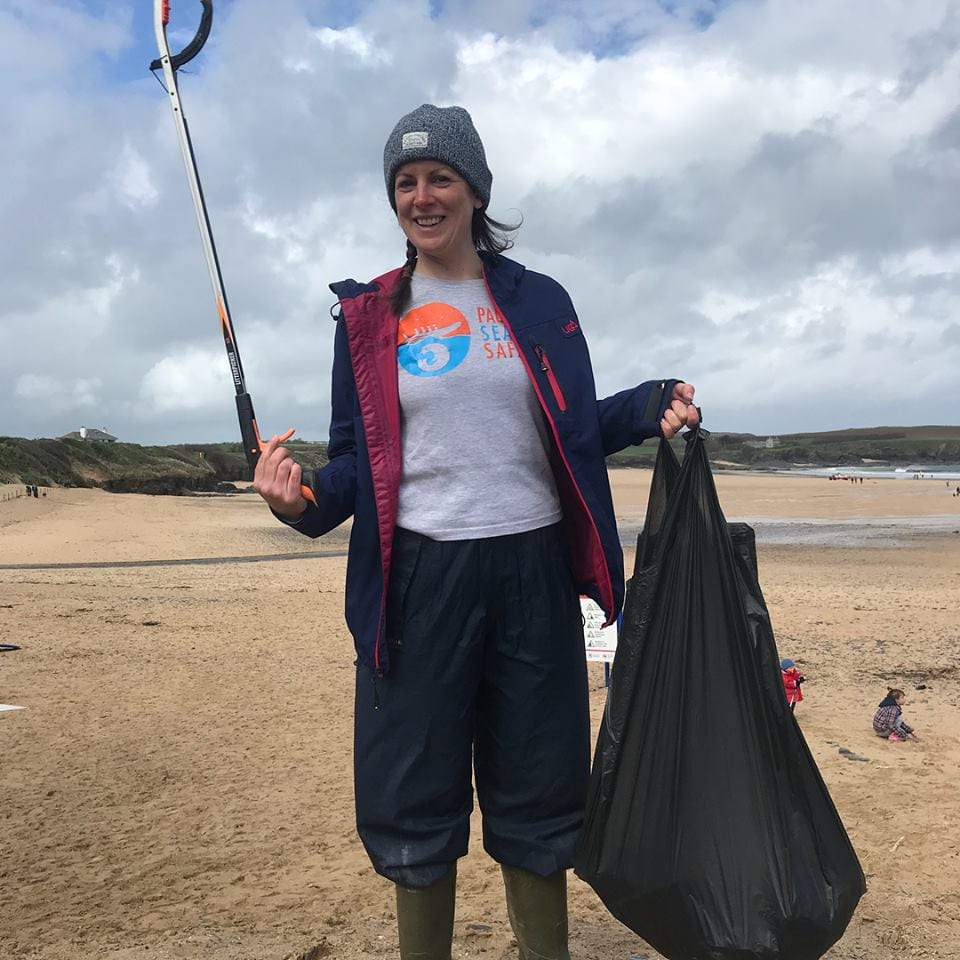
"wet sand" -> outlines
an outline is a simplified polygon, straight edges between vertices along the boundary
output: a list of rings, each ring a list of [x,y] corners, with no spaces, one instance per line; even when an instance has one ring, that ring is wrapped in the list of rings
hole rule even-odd
[[[27,708],[0,714],[0,888],[0,957],[12,960],[247,960],[332,957],[353,960],[396,957],[392,888],[373,874],[354,832],[351,777],[352,645],[342,620],[345,530],[313,543],[278,525],[254,496],[157,498],[57,489],[46,498],[0,501],[0,566],[0,591],[0,641],[22,646],[0,656],[0,702]],[[937,481],[871,480],[855,485],[818,478],[722,474],[716,479],[728,518],[757,521],[761,579],[782,653],[796,659],[809,679],[797,716],[865,867],[870,889],[831,960],[889,960],[892,956],[941,960],[960,956],[960,739],[957,654],[960,632],[960,501]],[[461,863],[454,957],[515,957],[497,869],[484,855],[476,829],[471,854]],[[588,887],[571,877],[571,947],[574,960],[621,960],[655,953],[609,916]],[[924,738],[921,743],[890,744],[873,736],[869,718],[889,683],[908,690],[907,719]],[[626,469],[612,473],[618,514],[625,530],[641,522],[650,474]],[[851,543],[851,533],[892,516],[910,534],[908,545],[889,535]],[[591,698],[595,722],[604,706],[603,667],[591,665]],[[788,534],[799,524],[847,531],[812,542]],[[763,520],[786,527],[783,541],[765,542]],[[214,562],[139,566],[139,562],[201,560]],[[847,760],[840,746],[870,759],[868,763]]]

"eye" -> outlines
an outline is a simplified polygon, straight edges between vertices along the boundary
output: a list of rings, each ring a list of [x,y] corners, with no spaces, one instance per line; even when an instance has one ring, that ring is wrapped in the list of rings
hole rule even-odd
[[[395,185],[395,189],[399,191],[412,189],[415,185],[415,180],[410,177],[402,177],[397,179]]]
[[[448,174],[441,173],[433,175],[432,182],[439,184],[444,185],[448,184],[452,182],[452,178]]]

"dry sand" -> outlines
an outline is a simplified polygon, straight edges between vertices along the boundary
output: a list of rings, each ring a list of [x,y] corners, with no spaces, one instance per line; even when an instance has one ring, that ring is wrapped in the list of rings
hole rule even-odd
[[[0,714],[0,958],[58,960],[258,960],[396,957],[392,888],[373,874],[353,830],[351,773],[352,645],[342,621],[343,532],[313,543],[277,525],[254,496],[169,498],[57,489],[45,498],[0,501],[0,564],[110,564],[114,566],[0,569],[0,640],[23,648],[0,656],[0,702],[27,708]],[[760,542],[760,573],[782,653],[797,659],[809,679],[797,716],[867,872],[869,891],[831,960],[960,957],[960,737],[956,660],[960,637],[960,538],[940,520],[933,531],[903,524],[866,547],[828,531],[815,542]],[[721,475],[717,482],[728,518],[850,521],[844,529],[880,517],[960,517],[960,504],[939,481],[878,480],[856,485],[811,478]],[[454,957],[515,958],[498,876],[475,835],[471,854],[461,864]],[[609,916],[590,889],[571,877],[571,947],[574,960],[618,960],[659,956]],[[907,717],[924,740],[892,745],[873,736],[869,720],[888,683],[908,689]],[[627,529],[640,523],[650,474],[633,470],[613,473],[618,513]],[[137,561],[292,555],[295,559],[142,566]],[[594,721],[605,703],[602,666],[590,666]],[[838,752],[842,745],[870,760],[852,762]]]

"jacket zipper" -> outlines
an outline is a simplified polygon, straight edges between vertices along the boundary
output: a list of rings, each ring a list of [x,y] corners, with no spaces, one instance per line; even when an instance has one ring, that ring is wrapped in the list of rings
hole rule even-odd
[[[595,520],[587,505],[572,468],[563,449],[556,422],[549,411],[524,352],[520,349],[519,354],[552,431],[558,454],[565,468],[592,530],[593,536],[603,558],[603,572],[606,582],[597,584],[602,596],[607,599],[612,612],[614,605],[614,591],[602,545],[602,540]],[[493,304],[499,307],[491,289],[486,269],[484,267],[484,278],[488,294]],[[518,343],[511,325],[501,309],[505,326],[514,342]],[[557,393],[563,398],[558,384],[554,378]],[[604,625],[608,626],[616,620],[612,619]],[[566,410],[565,399],[561,410]]]
[[[534,343],[533,348],[534,352],[539,362],[541,372],[545,374],[559,408],[561,412],[565,412],[567,408],[566,402],[561,388],[552,368],[544,348],[539,344]]]

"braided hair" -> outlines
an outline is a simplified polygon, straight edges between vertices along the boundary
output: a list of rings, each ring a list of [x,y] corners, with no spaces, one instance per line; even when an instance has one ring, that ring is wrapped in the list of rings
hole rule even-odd
[[[519,229],[520,224],[507,224],[491,219],[483,210],[475,210],[472,217],[471,228],[472,239],[476,249],[498,255],[513,247],[513,239],[507,235]],[[389,297],[390,308],[397,317],[401,317],[411,301],[411,284],[418,257],[417,249],[408,238],[406,245],[406,260],[399,280]]]

